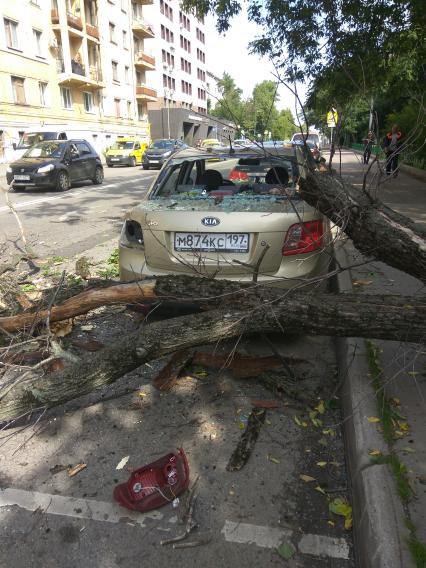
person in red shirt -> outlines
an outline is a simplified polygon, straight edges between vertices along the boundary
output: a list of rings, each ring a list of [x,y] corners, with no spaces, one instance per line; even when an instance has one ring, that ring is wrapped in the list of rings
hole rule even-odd
[[[395,123],[392,127],[391,131],[387,133],[384,139],[383,146],[386,156],[386,174],[390,176],[397,177],[398,173],[398,160],[399,154],[401,150],[401,142],[402,134],[397,125]]]

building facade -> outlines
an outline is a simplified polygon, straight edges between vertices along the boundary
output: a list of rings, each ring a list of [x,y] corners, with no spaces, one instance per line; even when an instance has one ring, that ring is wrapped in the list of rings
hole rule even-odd
[[[51,125],[83,135],[100,152],[113,143],[118,135],[135,135],[146,139],[150,137],[148,117],[148,102],[157,102],[157,93],[150,79],[150,73],[155,67],[155,61],[145,46],[155,37],[154,29],[144,19],[144,10],[153,0],[16,0],[0,5],[0,161],[8,160],[13,154],[13,145],[26,130]]]
[[[153,4],[146,7],[147,17],[153,22],[154,37],[150,45],[157,63],[153,80],[157,95],[157,102],[148,104],[152,138],[181,138],[190,144],[212,135],[218,124],[208,116],[207,70],[207,40],[204,22],[182,11],[178,0],[153,0]]]

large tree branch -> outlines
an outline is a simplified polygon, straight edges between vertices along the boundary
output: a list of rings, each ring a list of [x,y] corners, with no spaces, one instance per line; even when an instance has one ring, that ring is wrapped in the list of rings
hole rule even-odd
[[[413,276],[426,283],[426,231],[406,217],[396,212],[377,200],[339,178],[325,174],[311,174],[306,179],[300,178],[301,195],[305,201],[318,209],[340,227],[353,241],[356,248],[365,255],[378,259]]]
[[[245,287],[243,294],[238,283],[186,277],[163,277],[150,286],[156,295],[163,297],[194,298],[194,291],[198,290],[197,299],[223,306],[210,311],[172,319],[147,325],[140,332],[136,332],[116,341],[113,345],[84,358],[79,362],[53,374],[21,381],[5,393],[0,392],[0,421],[13,419],[34,408],[55,406],[111,383],[143,363],[180,350],[245,334],[276,331],[325,335],[359,336],[410,341],[421,341],[425,335],[426,325],[426,300],[410,297],[345,295],[285,293],[260,287]]]

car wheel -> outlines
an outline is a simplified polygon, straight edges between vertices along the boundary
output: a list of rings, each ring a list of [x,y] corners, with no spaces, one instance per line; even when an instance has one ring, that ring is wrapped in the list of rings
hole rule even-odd
[[[104,176],[102,168],[98,166],[97,168],[96,166],[95,175],[93,179],[92,177],[92,182],[96,185],[102,184],[103,180],[104,180]]]
[[[56,190],[59,191],[67,191],[70,187],[70,182],[68,174],[64,171],[63,170],[58,172],[56,183]]]
[[[110,168],[114,167],[113,166],[112,164],[108,163],[107,162],[107,167]]]
[[[130,161],[130,165],[131,167],[135,167],[136,165],[136,159],[135,157],[131,157]]]
[[[145,164],[142,165],[142,166],[144,170],[148,170],[149,169],[149,165]]]

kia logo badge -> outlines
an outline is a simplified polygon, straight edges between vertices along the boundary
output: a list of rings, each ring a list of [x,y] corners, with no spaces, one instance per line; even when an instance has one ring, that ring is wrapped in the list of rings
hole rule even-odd
[[[205,226],[210,227],[214,227],[220,224],[220,220],[218,218],[214,217],[204,217],[203,219],[202,217],[201,223]]]

